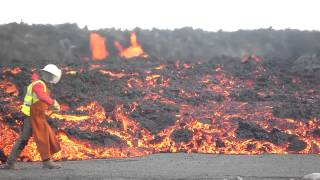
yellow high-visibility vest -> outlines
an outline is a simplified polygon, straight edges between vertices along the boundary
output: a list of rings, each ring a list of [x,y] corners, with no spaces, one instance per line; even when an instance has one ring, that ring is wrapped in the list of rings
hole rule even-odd
[[[45,83],[41,80],[36,80],[38,81],[35,81],[28,85],[26,94],[24,98],[24,102],[22,106],[21,105],[21,109],[22,113],[26,115],[26,116],[30,116],[30,109],[31,105],[35,103],[39,100],[37,96],[32,90],[33,86],[37,83],[42,83],[44,87],[44,91],[47,92],[47,88]]]

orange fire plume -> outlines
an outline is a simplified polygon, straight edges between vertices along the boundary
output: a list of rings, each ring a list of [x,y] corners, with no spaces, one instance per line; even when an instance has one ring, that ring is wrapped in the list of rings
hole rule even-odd
[[[119,41],[115,41],[114,44],[117,49],[119,52],[119,56],[126,58],[130,58],[142,56],[140,57],[148,57],[148,54],[147,56],[139,43],[138,43],[136,34],[133,32],[132,31],[130,38],[131,46],[125,49],[123,47],[120,43]]]
[[[109,56],[109,53],[106,48],[105,43],[105,38],[96,33],[90,33],[90,44],[92,56],[93,61],[94,60],[102,60]]]

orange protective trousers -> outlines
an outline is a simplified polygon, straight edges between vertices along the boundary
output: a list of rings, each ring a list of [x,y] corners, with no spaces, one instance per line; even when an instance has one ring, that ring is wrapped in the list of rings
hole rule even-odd
[[[42,160],[46,160],[52,157],[52,155],[60,151],[61,150],[59,142],[57,140],[56,136],[54,132],[50,126],[47,121],[47,118],[45,113],[48,109],[48,105],[40,100],[39,101],[31,105],[30,111],[31,117],[31,124],[33,136],[35,141]]]

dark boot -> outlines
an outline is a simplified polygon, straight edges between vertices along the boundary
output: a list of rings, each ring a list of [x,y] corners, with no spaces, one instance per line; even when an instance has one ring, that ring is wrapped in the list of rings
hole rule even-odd
[[[13,163],[7,162],[7,163],[0,167],[0,169],[14,170],[16,170],[17,169],[15,165],[15,163]]]
[[[46,169],[58,169],[62,167],[58,164],[49,159],[50,160],[43,161],[43,168]]]

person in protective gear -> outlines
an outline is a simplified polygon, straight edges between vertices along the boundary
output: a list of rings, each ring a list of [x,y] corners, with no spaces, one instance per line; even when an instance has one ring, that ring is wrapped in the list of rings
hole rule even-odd
[[[60,146],[57,140],[54,132],[49,125],[47,121],[46,112],[49,108],[55,111],[60,111],[60,107],[59,103],[55,100],[51,98],[49,89],[47,87],[46,83],[50,83],[54,84],[58,83],[62,74],[62,72],[56,65],[51,64],[47,65],[37,73],[33,73],[32,78],[31,84],[27,86],[27,91],[21,110],[27,117],[24,121],[23,130],[19,137],[15,143],[9,155],[6,164],[2,167],[5,169],[15,169],[15,163],[17,159],[21,152],[27,144],[32,134],[35,141],[43,163],[43,168],[53,169],[60,168],[60,166],[51,160],[52,155],[60,151]]]

